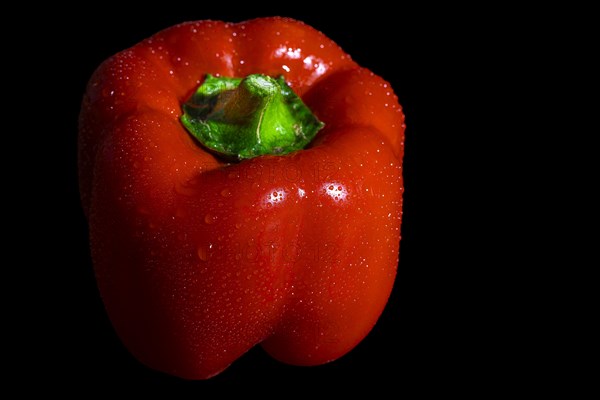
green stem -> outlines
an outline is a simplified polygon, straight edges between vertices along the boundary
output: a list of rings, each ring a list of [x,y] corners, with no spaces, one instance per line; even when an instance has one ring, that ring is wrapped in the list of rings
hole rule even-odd
[[[260,74],[252,74],[243,79],[207,76],[204,82],[183,106],[184,113],[181,120],[186,129],[203,145],[213,151],[225,156],[245,159],[267,154],[282,155],[304,148],[324,125],[314,116],[310,110],[286,83],[282,77],[276,79]]]

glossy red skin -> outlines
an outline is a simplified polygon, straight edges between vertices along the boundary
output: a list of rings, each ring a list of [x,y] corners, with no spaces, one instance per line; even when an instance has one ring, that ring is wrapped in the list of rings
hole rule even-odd
[[[389,83],[356,64],[328,37],[301,22],[280,18],[264,18],[237,24],[208,21],[178,24],[105,61],[92,76],[84,99],[80,121],[80,182],[83,207],[89,221],[92,253],[99,288],[109,316],[123,343],[141,362],[153,368],[188,379],[204,379],[216,375],[258,342],[275,358],[295,365],[314,365],[329,362],[347,353],[369,333],[385,306],[394,281],[398,261],[403,188],[401,173],[404,133],[404,116]],[[286,156],[264,156],[229,165],[198,145],[180,124],[181,106],[207,74],[241,77],[254,73],[282,75],[326,126],[309,148]]]

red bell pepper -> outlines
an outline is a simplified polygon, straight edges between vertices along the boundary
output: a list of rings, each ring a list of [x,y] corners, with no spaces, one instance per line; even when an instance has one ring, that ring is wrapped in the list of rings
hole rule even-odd
[[[390,85],[368,70],[360,67],[331,40],[302,22],[281,18],[263,18],[236,24],[211,21],[190,22],[171,27],[105,61],[92,76],[85,95],[80,118],[79,153],[81,199],[89,224],[92,255],[100,293],[116,332],[133,355],[149,367],[185,378],[202,380],[217,374],[259,342],[276,359],[296,365],[316,365],[335,360],[355,347],[374,326],[391,292],[397,268],[402,208],[402,171],[404,116]]]

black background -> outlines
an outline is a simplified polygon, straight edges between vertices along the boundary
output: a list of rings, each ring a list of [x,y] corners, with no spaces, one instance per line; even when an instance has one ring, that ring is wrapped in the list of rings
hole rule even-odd
[[[474,110],[482,100],[476,94],[491,88],[483,73],[474,84],[472,74],[490,62],[490,50],[471,44],[473,35],[484,35],[489,21],[484,13],[474,22],[455,9],[417,9],[400,5],[397,13],[375,5],[328,15],[314,5],[288,10],[256,10],[244,13],[225,13],[227,5],[207,7],[200,5],[195,9],[147,9],[134,13],[116,9],[88,11],[72,10],[79,17],[45,21],[51,44],[46,62],[53,77],[48,84],[62,99],[54,114],[57,133],[52,161],[61,190],[52,196],[60,205],[60,212],[53,212],[48,235],[53,244],[52,255],[62,265],[46,272],[52,289],[37,312],[52,322],[45,324],[41,347],[49,351],[45,371],[60,386],[83,382],[109,388],[118,383],[137,388],[159,386],[197,389],[244,382],[305,384],[321,381],[331,387],[377,383],[402,388],[432,388],[469,387],[471,381],[483,382],[493,379],[493,367],[504,345],[490,335],[498,328],[489,323],[490,305],[483,302],[491,277],[473,266],[485,262],[480,256],[488,245],[476,219],[466,217],[488,193],[472,190],[470,181],[458,177],[467,175],[481,154],[472,155],[461,146],[479,138],[471,133],[474,128],[484,128]],[[150,370],[136,361],[119,342],[107,318],[95,284],[88,246],[87,226],[79,201],[77,175],[77,121],[81,99],[89,76],[104,59],[173,24],[189,20],[212,19],[235,22],[268,15],[284,15],[305,21],[337,42],[356,61],[390,82],[403,106],[407,124],[404,165],[405,193],[400,262],[396,282],[389,303],[371,334],[349,354],[329,364],[317,367],[292,367],[273,360],[257,346],[221,374],[208,381],[189,382]]]

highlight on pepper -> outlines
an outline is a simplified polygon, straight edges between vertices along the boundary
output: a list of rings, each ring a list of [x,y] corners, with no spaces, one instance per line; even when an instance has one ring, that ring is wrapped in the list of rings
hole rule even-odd
[[[103,62],[91,77],[82,104],[79,127],[79,171],[81,202],[89,225],[92,260],[100,293],[113,328],[129,351],[145,366],[186,379],[207,379],[219,374],[254,346],[261,345],[269,355],[284,363],[309,366],[332,362],[352,350],[370,331],[383,311],[392,289],[398,264],[403,185],[404,115],[390,84],[353,61],[338,45],[310,26],[288,18],[272,17],[237,23],[202,21],[183,23],[164,30]]]

